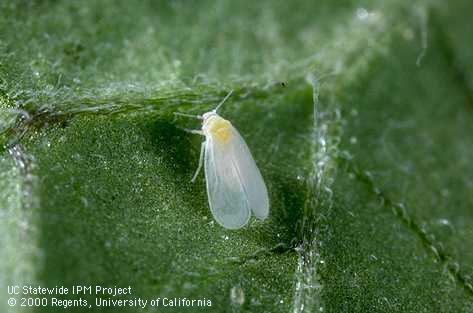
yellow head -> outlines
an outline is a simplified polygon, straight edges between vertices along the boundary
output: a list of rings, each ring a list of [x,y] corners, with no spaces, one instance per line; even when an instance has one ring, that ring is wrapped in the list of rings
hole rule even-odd
[[[204,114],[203,131],[206,136],[211,136],[221,144],[225,144],[229,142],[232,136],[231,129],[231,123],[227,120],[221,117],[217,114],[213,112],[208,113]]]

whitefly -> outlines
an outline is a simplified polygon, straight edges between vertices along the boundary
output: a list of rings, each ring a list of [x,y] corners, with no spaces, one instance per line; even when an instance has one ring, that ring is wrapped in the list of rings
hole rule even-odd
[[[202,119],[202,130],[185,130],[191,133],[205,136],[205,141],[202,143],[198,167],[192,179],[193,183],[204,165],[204,168],[209,206],[216,221],[225,228],[236,229],[243,227],[248,223],[252,212],[259,219],[264,220],[269,215],[269,199],[267,189],[261,174],[245,141],[229,121],[221,117],[217,112],[220,107],[231,96],[232,90],[217,106],[214,110],[207,112],[202,115],[192,115],[176,112],[177,115]]]

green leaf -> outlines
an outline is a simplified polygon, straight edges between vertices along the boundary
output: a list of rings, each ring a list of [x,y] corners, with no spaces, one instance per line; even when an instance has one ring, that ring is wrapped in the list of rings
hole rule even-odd
[[[85,299],[92,307],[76,307],[72,310],[117,312],[116,307],[97,307],[95,300],[101,298],[148,300],[146,311],[273,312],[467,312],[473,311],[473,219],[472,176],[473,138],[471,44],[466,30],[472,5],[464,0],[450,6],[428,1],[407,2],[299,1],[187,2],[7,2],[0,4],[0,139],[2,143],[0,193],[0,307],[2,312],[19,312],[22,295],[8,295],[7,286],[82,286],[131,287],[132,294],[118,297],[92,294],[46,295],[48,306],[35,308],[41,312],[57,312],[52,299]],[[233,232],[216,224],[208,208],[203,174],[193,184],[189,182],[197,166],[202,138],[185,132],[182,128],[200,128],[199,121],[173,116],[176,111],[199,115],[213,108],[232,88],[235,92],[220,112],[239,130],[247,142],[267,184],[271,201],[270,217],[264,221],[251,220],[249,226]],[[150,307],[151,299],[178,298],[211,300],[211,307]],[[125,312],[141,312],[136,306],[118,308]],[[9,307],[7,300],[13,297],[19,304]]]

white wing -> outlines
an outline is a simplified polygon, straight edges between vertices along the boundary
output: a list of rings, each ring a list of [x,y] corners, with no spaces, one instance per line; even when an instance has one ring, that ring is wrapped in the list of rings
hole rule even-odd
[[[224,144],[218,143],[212,136],[208,136],[206,140],[205,159],[205,172],[209,205],[213,215],[217,222],[226,228],[233,229],[240,228],[248,222],[251,209],[257,218],[262,219],[266,218],[269,212],[269,200],[265,184],[258,168],[246,144],[236,129],[231,127],[231,137],[228,143]]]

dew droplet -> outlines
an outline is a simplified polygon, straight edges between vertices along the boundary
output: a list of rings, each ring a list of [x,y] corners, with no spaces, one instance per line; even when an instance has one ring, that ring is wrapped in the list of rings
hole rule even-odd
[[[450,191],[447,189],[445,188],[441,190],[441,195],[446,198],[450,195]]]
[[[356,11],[356,15],[358,19],[363,20],[367,19],[369,16],[369,12],[364,8],[358,8]]]
[[[230,299],[232,304],[235,305],[239,306],[243,305],[245,301],[245,297],[243,289],[240,286],[236,285],[238,286],[233,286],[230,291]]]
[[[414,39],[414,33],[412,29],[408,28],[406,28],[402,33],[403,38],[408,41],[410,41]]]

